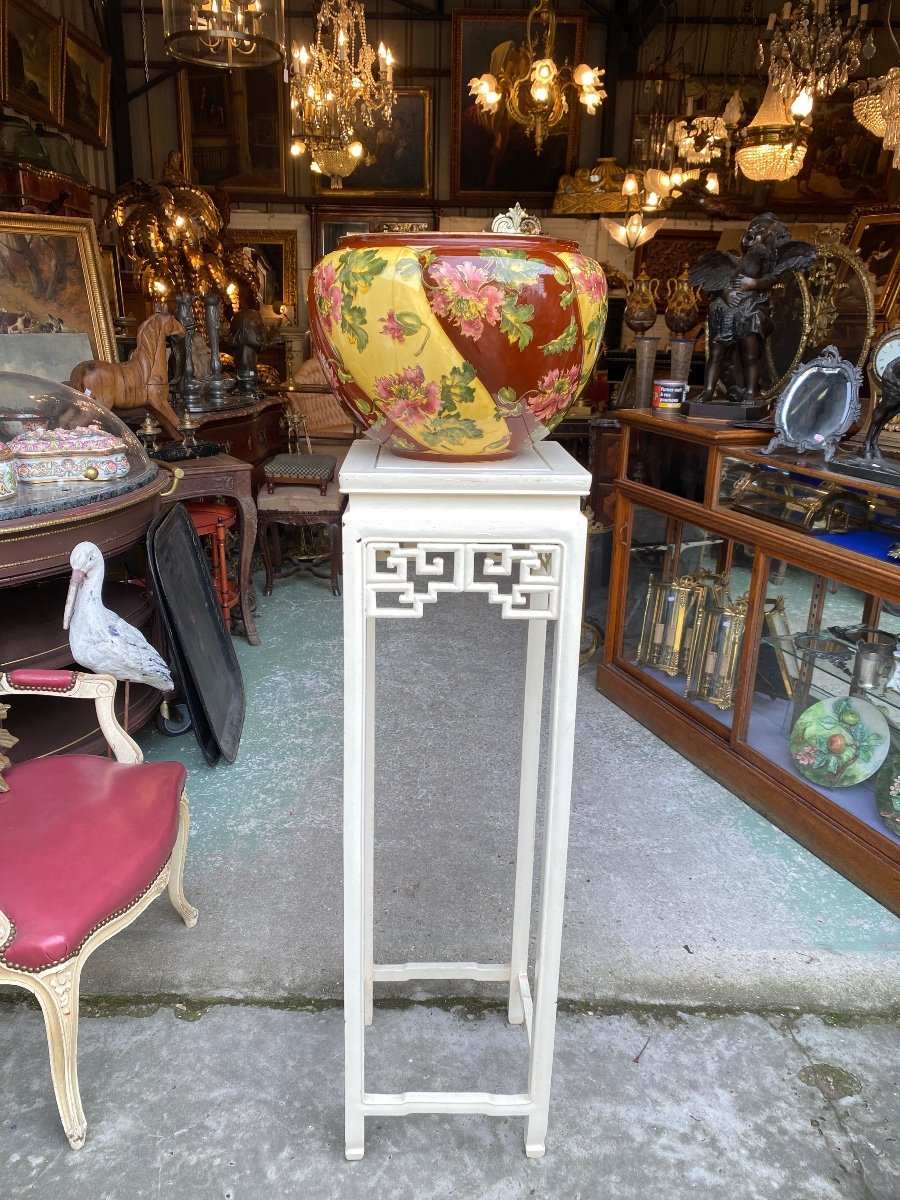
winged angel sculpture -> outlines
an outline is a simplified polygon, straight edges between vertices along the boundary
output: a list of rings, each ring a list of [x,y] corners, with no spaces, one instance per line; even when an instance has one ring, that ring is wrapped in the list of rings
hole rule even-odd
[[[697,398],[700,403],[712,402],[720,378],[725,386],[727,400],[742,405],[759,404],[761,375],[765,342],[773,328],[770,307],[770,290],[779,279],[790,272],[807,270],[817,258],[812,243],[792,239],[787,226],[769,212],[753,217],[741,239],[741,255],[719,250],[705,254],[692,265],[689,276],[691,284],[701,286],[713,296],[709,309],[707,359],[703,393]]]

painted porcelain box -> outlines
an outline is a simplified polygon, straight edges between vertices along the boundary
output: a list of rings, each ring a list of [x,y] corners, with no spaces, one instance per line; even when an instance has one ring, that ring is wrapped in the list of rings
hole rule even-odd
[[[53,483],[83,481],[100,482],[123,478],[130,471],[125,444],[120,438],[105,432],[95,425],[70,429],[48,429],[38,426],[31,431],[17,436],[10,444],[15,461],[16,474],[19,481],[25,483]]]
[[[0,372],[0,444],[5,445],[11,458],[0,457],[0,480],[12,469],[14,473],[13,494],[7,493],[5,482],[0,483],[0,521],[37,515],[107,500],[149,482],[160,470],[148,457],[142,445],[120,418],[105,406],[63,384],[24,374]]]

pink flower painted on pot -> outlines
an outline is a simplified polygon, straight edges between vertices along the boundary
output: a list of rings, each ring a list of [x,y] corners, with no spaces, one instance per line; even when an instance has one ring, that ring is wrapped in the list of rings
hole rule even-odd
[[[575,255],[572,260],[572,266],[577,275],[580,288],[595,302],[601,302],[607,294],[607,287],[605,277],[595,269],[596,264],[581,255]]]
[[[579,380],[579,367],[573,366],[566,371],[555,369],[548,371],[539,382],[537,391],[529,401],[528,407],[532,414],[540,420],[545,421],[566,409],[574,398]]]
[[[432,271],[434,283],[429,302],[432,309],[438,316],[444,317],[459,327],[466,337],[477,338],[483,333],[485,324],[495,326],[499,324],[504,296],[504,290],[491,280],[488,271],[472,262],[463,262],[458,268],[441,261]]]
[[[316,266],[314,270],[314,282],[317,307],[323,324],[326,330],[330,331],[332,327],[340,325],[343,299],[341,288],[338,284],[336,273],[331,264],[325,262]]]
[[[401,343],[404,341],[405,335],[404,329],[397,317],[395,309],[389,309],[386,317],[380,318],[383,333],[395,341]]]
[[[426,384],[423,369],[419,367],[403,369],[399,374],[380,377],[376,381],[376,394],[383,401],[387,401],[384,412],[399,424],[409,419],[420,420],[427,416],[434,415],[440,407],[440,388],[436,382],[431,381]]]

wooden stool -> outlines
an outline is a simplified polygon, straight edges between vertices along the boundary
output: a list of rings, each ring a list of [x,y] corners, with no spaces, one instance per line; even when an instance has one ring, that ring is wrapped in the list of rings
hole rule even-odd
[[[230,505],[201,501],[186,501],[184,505],[199,536],[210,536],[212,540],[213,583],[228,629],[231,625],[231,611],[238,603],[238,590],[236,582],[228,578],[224,533],[236,523],[236,512]]]

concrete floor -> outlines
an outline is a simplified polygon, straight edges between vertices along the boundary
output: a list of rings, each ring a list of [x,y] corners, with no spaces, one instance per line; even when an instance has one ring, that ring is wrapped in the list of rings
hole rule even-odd
[[[142,740],[149,758],[180,757],[188,764],[193,823],[186,887],[201,914],[197,929],[186,932],[162,900],[95,956],[84,975],[80,1066],[89,1131],[86,1149],[69,1153],[56,1119],[39,1015],[23,1003],[0,1006],[0,1196],[106,1197],[434,1197],[711,1198],[825,1197],[896,1200],[900,1193],[897,1075],[900,1059],[900,931],[897,919],[613,707],[594,690],[592,668],[581,672],[558,1046],[548,1156],[535,1164],[521,1155],[522,1121],[440,1117],[371,1120],[367,1156],[360,1165],[343,1162],[341,1137],[340,898],[341,691],[340,604],[324,583],[298,575],[259,605],[260,648],[238,641],[249,709],[238,762],[209,770],[189,736],[175,741],[149,731]],[[443,597],[422,622],[386,622],[379,626],[376,953],[383,958],[502,958],[509,933],[522,629],[471,597]],[[443,1003],[429,1004],[420,984],[386,987],[370,1040],[373,1074],[387,1086],[467,1086],[465,1079],[522,1071],[523,1034],[504,1025],[490,989],[446,988]]]

